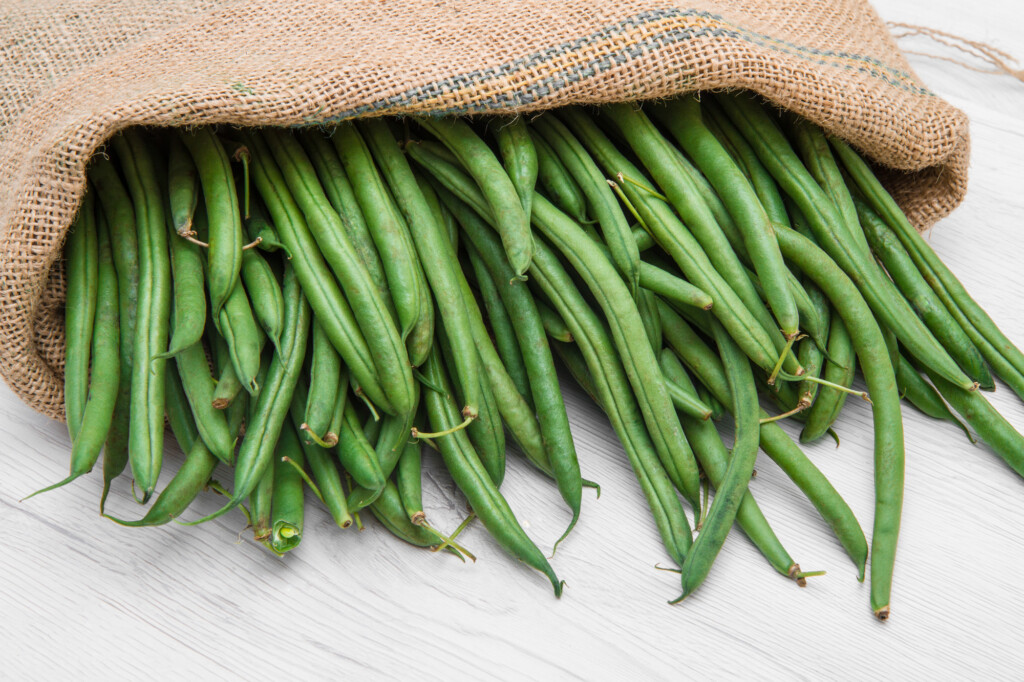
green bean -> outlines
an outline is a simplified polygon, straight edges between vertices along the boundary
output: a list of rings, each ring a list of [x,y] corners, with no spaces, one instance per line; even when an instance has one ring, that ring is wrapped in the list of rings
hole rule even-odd
[[[475,184],[473,180],[458,163],[452,163],[435,153],[430,144],[426,142],[409,143],[405,148],[405,152],[439,184],[456,196],[459,200],[467,204],[481,217],[489,217],[493,214],[483,195]]]
[[[626,182],[622,189],[638,209],[640,214],[655,240],[676,263],[689,281],[711,296],[714,302],[713,312],[742,346],[746,354],[762,369],[772,371],[779,356],[771,337],[717,272],[698,243],[680,222],[667,204],[653,196],[654,189],[643,181],[640,172],[616,150],[592,121],[580,112],[570,107],[562,111],[562,116],[569,120],[576,133],[606,171],[615,174],[622,172],[643,185],[642,189]],[[788,372],[798,373],[799,368],[795,358],[787,358]]]
[[[690,383],[688,378],[684,378],[684,371],[677,358],[672,351],[663,348],[659,350],[659,364],[661,368],[674,405],[683,414],[701,421],[707,421],[712,415],[711,409],[700,398],[695,389],[687,390]]]
[[[118,284],[112,256],[109,235],[105,222],[99,221],[100,225],[95,225],[97,279],[94,285],[95,299],[95,312],[92,324],[91,355],[92,372],[87,385],[88,393],[76,436],[72,442],[69,477],[28,497],[60,487],[91,471],[107,438],[118,396],[119,380]],[[78,224],[78,229],[84,231],[83,226]]]
[[[989,316],[970,296],[963,286],[913,226],[867,165],[853,149],[838,139],[830,136],[829,140],[851,178],[871,207],[897,235],[925,279],[999,376],[1012,385],[1013,390],[1020,396],[1024,396],[1024,355],[998,328]]]
[[[793,116],[789,116],[784,119],[791,136],[804,161],[807,170],[831,201],[842,219],[841,224],[846,230],[848,236],[864,256],[869,256],[871,250],[860,225],[853,199],[831,152],[825,135],[821,129],[811,123]]]
[[[726,411],[724,407],[706,388],[703,384],[697,384],[697,397],[703,403],[708,405],[711,412],[711,421],[720,421],[724,415]]]
[[[546,575],[553,586],[556,596],[561,596],[562,585],[547,560],[521,527],[507,503],[482,466],[463,429],[436,440],[446,466],[453,479],[484,526],[506,552]],[[428,390],[424,397],[432,426],[439,431],[452,428],[462,420],[452,396],[436,346],[423,366],[424,373],[430,381],[444,388],[445,394]]]
[[[924,322],[968,376],[986,390],[994,390],[994,381],[979,351],[964,331],[956,322],[924,279],[894,232],[887,227],[873,210],[862,202],[856,202],[856,210],[862,228],[872,249],[882,261],[896,285],[919,314]]]
[[[534,223],[544,235],[550,239],[584,280],[597,300],[610,324],[614,341],[657,448],[674,483],[692,503],[699,499],[699,484],[696,463],[682,433],[678,419],[650,344],[645,337],[643,324],[635,304],[609,261],[574,222],[541,196],[534,199]]]
[[[741,97],[719,97],[719,101],[753,147],[761,161],[802,210],[819,244],[853,280],[868,301],[880,322],[894,331],[907,350],[958,385],[968,389],[974,388],[974,382],[963,373],[917,316],[878,266],[841,238],[841,218],[832,203],[808,173],[775,123],[759,104]]]
[[[732,154],[735,161],[740,165],[750,181],[771,222],[778,225],[791,226],[782,194],[776,181],[761,162],[754,150],[741,133],[732,123],[722,108],[716,104],[714,99],[709,98],[702,101],[706,124],[722,145]]]
[[[640,255],[629,225],[618,201],[597,164],[563,123],[552,116],[542,116],[534,119],[533,126],[549,144],[584,194],[591,209],[599,224],[613,261],[628,285],[631,293],[636,296],[639,286]]]
[[[948,421],[962,430],[970,441],[974,444],[974,439],[965,425],[952,413],[939,392],[923,378],[908,360],[899,355],[895,365],[897,385],[902,397],[923,413],[935,419]]]
[[[253,170],[256,185],[266,201],[286,247],[292,257],[291,262],[318,321],[349,368],[356,383],[373,403],[388,413],[396,411],[381,387],[370,350],[357,324],[351,308],[323,258],[306,222],[286,187],[284,180],[269,151],[261,139],[248,135],[245,142],[254,151]]]
[[[582,192],[555,153],[543,138],[532,131],[529,131],[531,139],[534,143],[538,158],[538,180],[545,196],[562,210],[573,217],[581,223],[586,221],[585,199]]]
[[[475,382],[477,401],[477,413],[466,425],[467,434],[474,449],[495,485],[500,488],[504,478],[506,466],[504,433],[500,416],[493,390],[485,373],[479,372],[471,380]],[[435,343],[440,347],[446,366],[455,367],[455,360],[449,335],[442,326],[437,327]],[[465,387],[454,381],[454,397],[463,404],[467,404]],[[470,351],[476,354],[482,370],[482,364],[475,343]]]
[[[449,118],[417,118],[417,122],[447,147],[476,182],[493,214],[499,218],[495,227],[499,233],[508,258],[518,276],[523,276],[529,267],[533,249],[533,237],[530,227],[530,216],[524,212],[514,185],[490,149],[463,120]]]
[[[65,415],[72,444],[78,437],[88,400],[91,348],[97,303],[98,269],[98,240],[93,196],[91,192],[87,192],[67,238],[66,252],[67,264],[67,300],[65,306],[65,325],[67,344],[65,355],[64,381]]]
[[[211,308],[217,321],[221,310],[239,282],[243,249],[242,225],[236,189],[228,155],[220,141],[209,127],[199,127],[188,130],[178,130],[179,136],[191,155],[198,171],[210,227],[208,256],[209,268],[207,282],[210,295]]]
[[[361,429],[367,443],[376,442],[372,447],[374,456],[384,479],[389,478],[393,472],[406,442],[409,441],[412,428],[419,410],[420,398],[419,388],[417,383],[416,404],[412,412],[399,416],[388,415],[377,421],[372,419]],[[380,487],[372,487],[354,486],[348,498],[349,508],[357,510],[371,503],[380,493]]]
[[[141,526],[162,525],[171,521],[183,512],[208,482],[219,460],[207,448],[201,439],[197,439],[188,453],[181,467],[141,519],[128,521],[104,514],[108,518],[123,526],[136,527]]]
[[[142,490],[143,502],[147,501],[154,491],[161,467],[163,450],[165,360],[155,357],[166,349],[170,308],[170,272],[163,194],[157,178],[157,171],[141,133],[129,130],[114,139],[115,148],[123,169],[135,209],[139,250],[139,283],[135,338],[133,343],[132,398],[129,445],[129,458],[137,486]]]
[[[806,289],[816,316],[826,320],[820,341],[815,338],[808,338],[801,341],[797,349],[798,357],[808,376],[816,378],[820,376],[826,359],[828,332],[831,313],[827,298],[812,282],[807,281]],[[813,403],[818,391],[819,384],[809,379],[804,379],[800,384],[801,399],[808,407]]]
[[[311,337],[310,376],[309,387],[304,409],[305,420],[299,423],[304,424],[303,428],[326,443],[339,390],[347,391],[347,385],[341,386],[342,372],[341,359],[319,324],[314,318],[312,325]]]
[[[347,503],[339,472],[333,454],[314,444],[307,443],[301,433],[304,423],[306,404],[302,397],[309,391],[301,379],[293,395],[290,411],[292,424],[297,431],[303,455],[311,470],[313,479],[320,494],[320,498],[339,528],[348,528],[352,523],[352,519]]]
[[[454,370],[466,401],[467,414],[476,414],[481,407],[479,395],[479,361],[469,328],[468,316],[455,272],[457,268],[457,258],[442,223],[437,220],[418,185],[407,160],[400,149],[392,133],[382,122],[368,121],[365,126],[368,142],[411,232],[418,255],[438,309],[438,314],[452,342],[456,361]],[[517,200],[516,209],[521,211]]]
[[[184,239],[175,231],[173,223],[169,222],[169,241],[173,290],[173,312],[175,323],[168,350],[160,354],[160,358],[169,358],[174,356],[201,340],[205,327],[207,313],[203,266],[203,258],[199,246]],[[188,216],[188,230],[192,229],[193,215]]]
[[[180,352],[176,358],[177,371],[200,436],[212,453],[226,464],[230,464],[233,457],[235,440],[230,431],[225,412],[217,409],[213,406],[215,382],[211,375],[205,350],[201,342],[192,345]],[[176,318],[172,322],[176,326]]]
[[[363,263],[382,298],[386,301],[391,301],[387,278],[381,258],[365,220],[358,200],[336,150],[324,135],[315,130],[300,130],[298,135],[315,169],[325,193],[332,206],[338,214],[356,252]]]
[[[257,324],[243,286],[239,282],[224,303],[218,316],[215,320],[217,328],[226,341],[236,374],[246,391],[253,395],[257,390],[256,377],[259,366],[260,356],[265,339],[262,330]]]
[[[561,495],[573,514],[573,518],[559,542],[567,536],[578,519],[581,502],[582,486],[581,473],[565,407],[551,353],[540,317],[529,289],[513,279],[514,273],[492,232],[474,214],[448,194],[442,193],[442,199],[450,201],[449,206],[470,241],[472,250],[480,257],[497,288],[499,296],[510,318],[514,319],[513,331],[522,355],[533,406],[536,411],[545,451]],[[544,211],[552,205],[538,195],[533,202],[533,212]]]
[[[978,436],[1018,474],[1024,476],[1024,438],[989,402],[982,394],[976,391],[966,391],[952,384],[930,369],[926,371],[929,377],[942,396],[965,420],[974,429]]]
[[[569,327],[585,360],[587,371],[577,371],[572,362],[573,348],[559,344],[554,347],[581,385],[592,395],[608,416],[625,449],[631,465],[651,508],[667,551],[675,562],[681,563],[692,541],[689,524],[661,460],[661,456],[644,425],[644,419],[618,354],[614,350],[610,332],[585,300],[553,251],[539,240],[532,276]]]
[[[272,502],[274,487],[274,478],[277,467],[273,465],[266,467],[266,471],[261,477],[249,496],[250,510],[250,522],[255,540],[267,546],[272,534]]]
[[[168,152],[168,173],[169,199],[171,226],[177,235],[192,236],[192,222],[199,196],[199,181],[197,168],[182,140],[175,135],[168,135],[166,139]]]
[[[636,304],[644,330],[651,345],[653,352],[658,353],[662,346],[662,332],[655,301],[656,295],[650,289],[640,289],[636,297]]]
[[[219,510],[191,524],[201,523],[221,515],[239,505],[253,490],[272,463],[273,452],[289,410],[292,397],[299,379],[308,341],[310,322],[310,310],[299,284],[296,272],[290,265],[286,265],[284,276],[284,290],[286,321],[281,347],[274,352],[264,383],[260,388],[251,417],[247,422],[246,433],[236,460],[234,490],[228,503]]]
[[[165,370],[165,401],[166,418],[180,450],[187,453],[191,451],[196,440],[200,440],[198,429],[190,409],[187,398],[178,373],[174,365],[166,365]]]
[[[385,303],[373,287],[366,269],[355,253],[338,216],[331,207],[302,148],[292,136],[286,132],[266,130],[262,137],[280,166],[287,186],[309,224],[318,246],[352,303],[351,310],[365,339],[374,349],[372,359],[388,402],[395,412],[402,413],[410,410],[413,379],[403,342]],[[347,362],[351,369],[354,363]]]
[[[545,331],[549,337],[562,343],[571,343],[575,340],[570,330],[566,325],[564,320],[549,306],[541,300],[534,300]]]
[[[749,362],[718,321],[713,321],[714,336],[720,351],[730,389],[736,428],[735,441],[727,467],[702,528],[681,569],[682,595],[675,601],[680,601],[694,591],[705,579],[733,524],[740,504],[747,492],[747,488],[757,457],[760,431],[758,399]]]
[[[222,410],[233,404],[237,397],[242,391],[242,385],[232,363],[227,342],[211,326],[211,332],[208,336],[214,359],[214,367],[217,374],[217,380],[213,395],[212,404],[214,408]]]
[[[779,239],[783,254],[811,277],[840,313],[853,341],[872,400],[875,435],[875,514],[871,556],[871,606],[877,618],[884,620],[888,618],[893,566],[900,523],[904,470],[903,428],[895,376],[878,325],[853,282],[814,244],[796,232],[779,230]]]
[[[787,270],[784,276],[787,282],[800,316],[803,332],[823,348],[827,342],[827,334],[824,330],[827,326],[812,301],[807,289],[803,286],[793,273]],[[746,270],[752,284],[760,297],[765,300],[764,292],[756,273],[751,270]],[[827,313],[824,319],[827,320]]]
[[[271,527],[270,548],[279,555],[296,548],[301,543],[304,521],[304,483],[301,471],[305,463],[303,452],[294,426],[290,423],[284,423],[274,454],[274,483],[271,506]]]
[[[421,445],[416,442],[409,442],[403,449],[395,473],[395,481],[404,509],[411,522],[415,525],[421,525],[425,518],[425,514],[423,510],[422,493]]]
[[[706,176],[694,166],[678,147],[670,144],[670,151],[677,161],[678,167],[686,173],[694,187],[698,192],[733,246],[740,258],[748,258],[743,240],[733,218],[730,214],[722,198],[718,194]],[[647,112],[660,122],[678,140],[671,123],[676,120],[665,107],[652,106],[648,108]]]
[[[344,417],[339,434],[339,441],[335,450],[340,462],[346,471],[359,486],[373,491],[372,498],[379,494],[388,479],[383,473],[373,447],[365,435],[352,403],[350,400],[345,407]],[[350,497],[348,504],[349,508],[356,509],[366,505],[358,504]]]
[[[849,331],[837,311],[833,310],[829,333],[828,356],[823,368],[823,378],[831,383],[847,387],[852,385],[857,360]],[[800,442],[810,443],[824,436],[835,421],[849,393],[828,387],[821,387],[815,400],[807,414],[807,421],[800,435]]]
[[[504,167],[519,197],[524,213],[527,218],[531,215],[532,199],[538,179],[538,156],[528,131],[525,120],[522,116],[516,116],[509,120],[499,120],[495,134]]]
[[[110,232],[111,245],[118,282],[120,381],[117,401],[103,456],[103,488],[100,505],[102,513],[111,483],[127,466],[130,417],[133,349],[136,326],[136,305],[139,279],[138,246],[134,210],[131,200],[111,160],[100,155],[90,166],[89,176]]]
[[[374,160],[363,137],[351,121],[338,126],[332,139],[348,176],[383,265],[390,293],[397,314],[403,343],[420,319],[422,302],[421,287],[427,286],[415,254],[415,248],[407,225],[390,195],[383,179],[374,164]],[[387,131],[386,122],[375,121],[380,125]]]
[[[433,547],[441,544],[444,540],[435,532],[423,526],[415,525],[410,521],[403,506],[401,497],[394,482],[388,481],[382,492],[369,507],[374,516],[395,536],[413,545],[421,547]],[[452,546],[446,547],[461,558],[462,554]]]
[[[326,436],[329,437],[334,436],[329,440],[336,443],[339,436],[344,417],[344,413],[348,398],[350,380],[351,380],[347,367],[342,365],[336,400],[333,405],[331,416]]]
[[[707,294],[695,286],[665,270],[642,260],[640,267],[640,284],[643,288],[664,297],[682,304],[710,311],[713,305],[713,299]]]
[[[767,214],[749,182],[711,132],[704,126],[699,102],[694,96],[674,100],[672,107],[673,130],[685,151],[708,178],[726,205],[741,233],[746,250],[762,284],[768,304],[788,340],[799,332],[799,313],[785,274],[787,269],[781,255]],[[634,147],[647,148],[660,140],[662,149],[668,146],[641,111],[632,111],[629,105],[613,105],[606,108],[621,125],[629,128],[625,133]],[[680,212],[683,219],[693,230],[700,219],[718,222],[698,208],[699,189],[691,182],[682,187],[669,180],[665,188],[677,209],[688,208],[689,212]],[[668,165],[669,159],[661,157],[664,169],[678,168],[678,164]],[[657,163],[653,158],[644,164]]]
[[[250,303],[253,315],[275,346],[279,345],[284,322],[284,302],[279,283],[269,263],[254,248],[243,251],[241,275],[241,280]]]
[[[821,516],[828,524],[858,568],[860,578],[863,579],[868,550],[864,535],[852,511],[821,471],[815,466],[777,423],[767,422],[760,426],[760,446],[809,499]],[[712,396],[729,410],[733,410],[727,378],[720,359],[680,316],[665,304],[659,306],[665,338],[684,363],[710,392]],[[769,416],[762,410],[759,416],[763,419]]]
[[[251,241],[258,242],[259,249],[266,252],[275,252],[283,246],[279,236],[267,212],[266,207],[258,194],[254,194],[250,201],[250,215],[244,222],[245,230]]]
[[[501,299],[498,287],[479,254],[473,246],[467,246],[466,252],[493,334],[494,346],[504,366],[518,393],[526,402],[530,410],[534,411],[533,396],[530,387],[528,373],[513,322]]]
[[[507,428],[528,460],[553,478],[553,470],[534,411],[505,366],[496,347],[500,334],[495,330],[495,341],[491,340],[483,321],[483,317],[466,279],[459,270],[460,287],[469,313],[473,338],[480,356],[482,366],[496,399],[497,407]],[[478,275],[478,281],[487,281],[494,286],[482,260],[469,245],[468,250]],[[505,340],[505,346],[511,346],[521,364],[522,360],[514,331],[511,326],[504,333],[509,336]],[[492,293],[494,299],[493,303],[503,316],[507,314],[495,287]],[[532,398],[524,365],[522,369],[527,395]]]
[[[421,305],[421,314],[417,324],[410,333],[406,340],[410,362],[414,367],[418,367],[424,362],[433,341],[435,325],[434,314],[435,310],[434,301],[429,285],[425,283],[420,287]],[[452,216],[440,204],[433,189],[425,178],[417,174],[416,179],[419,188],[436,219],[444,225],[449,241],[453,246],[453,251],[457,251],[458,237],[457,227]],[[420,267],[420,275],[425,275]]]
[[[260,366],[260,356],[265,340],[265,336],[255,320],[252,309],[240,280],[221,308],[219,313],[211,311],[215,328],[225,340],[236,375],[244,388],[252,395],[258,388],[255,378]],[[195,234],[201,239],[206,239],[208,231],[208,216],[204,206],[199,206],[194,214],[193,225]]]

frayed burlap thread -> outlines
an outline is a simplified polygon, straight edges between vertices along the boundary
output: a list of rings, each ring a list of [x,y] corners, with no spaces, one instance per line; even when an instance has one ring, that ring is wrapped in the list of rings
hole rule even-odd
[[[683,4],[632,0],[596,4],[590,0],[495,2],[488,0],[335,0],[84,0],[74,3],[38,0],[6,8],[0,27],[0,371],[26,404],[52,417],[61,419],[63,349],[61,247],[84,190],[86,162],[114,132],[131,125],[177,126],[207,123],[296,126],[327,123],[357,116],[441,113],[525,112],[574,103],[596,103],[665,97],[700,89],[749,89],[829,129],[887,167],[886,180],[917,226],[926,227],[958,205],[966,189],[968,138],[966,116],[933,94],[915,77],[874,10],[864,0],[705,1]]]

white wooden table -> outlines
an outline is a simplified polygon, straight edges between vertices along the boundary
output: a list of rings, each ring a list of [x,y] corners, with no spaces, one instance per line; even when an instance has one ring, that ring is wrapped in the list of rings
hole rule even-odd
[[[66,475],[69,446],[64,426],[29,411],[5,386],[0,391],[0,679],[203,677],[260,679],[286,675],[385,677],[654,679],[698,676],[790,678],[1020,677],[1024,620],[1024,482],[983,446],[971,446],[957,429],[906,411],[907,473],[904,517],[893,592],[893,618],[884,625],[870,617],[867,584],[860,584],[840,546],[794,486],[763,455],[752,488],[784,543],[803,568],[828,570],[803,590],[773,572],[744,537],[731,536],[704,587],[682,605],[665,605],[678,594],[678,577],[653,567],[668,560],[624,455],[605,419],[574,389],[567,397],[585,476],[603,484],[601,500],[585,492],[582,520],[552,562],[569,587],[557,601],[543,577],[506,557],[477,525],[461,538],[480,558],[474,565],[406,546],[369,519],[364,533],[337,531],[318,505],[308,504],[305,540],[293,556],[278,559],[246,538],[238,512],[196,528],[125,529],[97,516],[98,475],[20,504],[18,498]],[[966,202],[932,232],[932,245],[1010,336],[1023,342],[1024,84],[1009,78],[981,75],[937,60],[911,59],[924,83],[970,114],[973,142],[970,190]],[[996,44],[1024,58],[1022,9],[1012,0],[978,0],[965,16],[958,0],[877,0],[879,11],[888,20],[925,24]],[[837,425],[842,447],[826,442],[806,448],[870,531],[873,500],[869,409],[852,399]],[[505,492],[524,526],[547,552],[569,519],[554,488],[522,462],[511,457]],[[427,509],[434,523],[449,530],[457,524],[464,503],[435,465],[425,483]],[[992,399],[1012,423],[1024,428],[1024,405],[1002,386]],[[140,513],[122,484],[108,503],[112,513],[130,516]],[[219,500],[208,495],[188,517],[214,509]],[[169,449],[170,466],[180,463],[181,453]]]

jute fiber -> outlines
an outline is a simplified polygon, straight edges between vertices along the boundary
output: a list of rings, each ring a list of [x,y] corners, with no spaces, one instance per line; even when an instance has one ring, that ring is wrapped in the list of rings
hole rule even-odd
[[[497,2],[490,0],[79,0],[7,0],[0,17],[0,373],[24,401],[47,416],[62,418],[63,346],[61,246],[84,191],[87,160],[118,130],[133,125],[176,126],[210,123],[295,126],[384,114],[524,112],[574,103],[596,103],[664,97],[700,89],[750,89],[834,132],[889,169],[885,180],[918,226],[925,228],[957,206],[965,192],[969,142],[966,116],[930,92],[911,71],[879,17],[865,0],[703,0],[677,4],[655,0],[528,0]]]

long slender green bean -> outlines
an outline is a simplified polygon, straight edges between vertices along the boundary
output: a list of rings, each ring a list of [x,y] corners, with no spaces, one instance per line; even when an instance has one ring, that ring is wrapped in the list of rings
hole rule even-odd
[[[498,220],[495,226],[499,232],[509,260],[518,276],[523,276],[529,266],[533,250],[533,237],[530,227],[530,216],[524,213],[515,187],[490,149],[465,122],[457,119],[419,118],[418,123],[440,140],[453,154],[474,179],[484,196],[489,207]]]
[[[271,503],[270,536],[269,544],[274,553],[281,554],[296,548],[301,541],[304,524],[304,481],[300,471],[304,467],[305,461],[299,437],[289,419],[285,421],[290,422],[283,425],[274,455],[273,467],[274,471],[274,484]]]
[[[157,170],[147,141],[140,132],[130,130],[113,140],[125,177],[135,210],[139,248],[139,282],[135,338],[133,342],[132,399],[129,445],[129,459],[137,487],[141,489],[143,502],[147,501],[155,489],[162,462],[163,448],[165,360],[156,356],[166,350],[170,309],[170,268],[164,212],[164,195],[157,178]]]
[[[569,174],[553,150],[542,137],[533,131],[529,132],[538,156],[538,182],[541,192],[545,196],[562,210],[580,222],[586,222],[585,199],[581,190]]]
[[[875,514],[871,556],[871,606],[877,618],[884,620],[889,617],[892,574],[901,515],[904,471],[903,427],[895,376],[878,324],[854,284],[824,252],[796,232],[779,229],[779,241],[784,255],[798,265],[828,297],[842,317],[856,349],[872,400],[875,437]]]
[[[130,418],[133,347],[135,335],[136,305],[139,280],[138,245],[134,210],[131,199],[110,158],[100,156],[90,165],[89,180],[93,185],[111,236],[111,245],[118,282],[120,381],[117,403],[103,454],[103,488],[100,505],[102,512],[111,483],[127,466]]]
[[[427,284],[416,256],[414,244],[405,220],[389,194],[362,135],[351,121],[338,126],[332,138],[340,159],[352,183],[352,187],[386,274],[390,296],[397,314],[402,340],[406,340],[419,321],[423,299],[420,289]],[[382,120],[374,122],[387,128]]]
[[[757,395],[749,362],[718,321],[713,321],[713,328],[729,384],[736,427],[735,441],[729,462],[701,531],[694,543],[681,569],[682,593],[680,600],[692,593],[706,577],[732,526],[741,502],[745,495],[757,456],[760,430],[758,418],[759,408]]]
[[[209,218],[208,258],[209,266],[207,281],[212,309],[215,320],[239,281],[242,261],[243,235],[239,203],[233,174],[227,152],[210,127],[198,127],[190,130],[179,130],[179,137],[188,149],[195,163],[198,172],[207,214]]]
[[[532,211],[532,200],[538,177],[538,163],[537,152],[529,134],[525,120],[521,115],[509,119],[497,121],[495,135],[505,169],[515,188],[521,202],[524,214],[529,218]]]
[[[86,407],[89,389],[89,373],[94,320],[97,303],[98,269],[98,240],[93,193],[87,192],[67,238],[66,252],[67,264],[67,299],[65,307],[65,325],[67,341],[64,375],[65,416],[72,443],[77,439]]]

